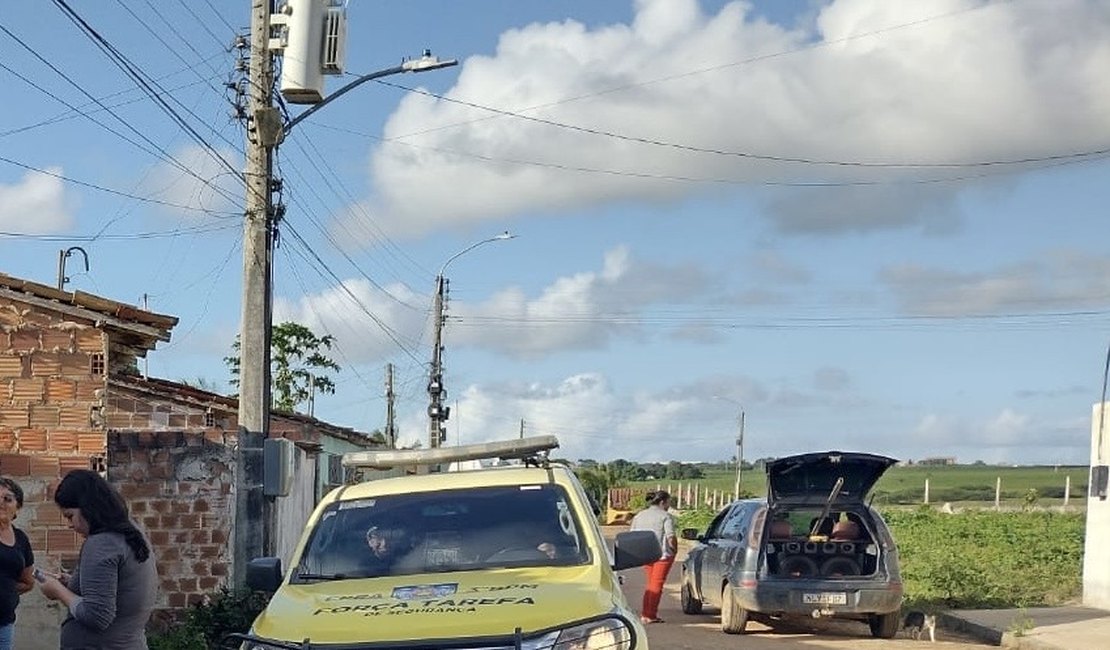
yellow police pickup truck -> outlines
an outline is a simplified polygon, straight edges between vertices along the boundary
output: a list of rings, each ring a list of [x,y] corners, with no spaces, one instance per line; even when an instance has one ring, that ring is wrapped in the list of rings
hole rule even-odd
[[[552,435],[510,441],[423,450],[392,450],[346,454],[342,462],[349,467],[416,469],[420,473],[339,487],[327,495],[312,514],[287,570],[276,557],[251,560],[246,578],[250,587],[274,594],[247,635],[232,635],[244,650],[296,649],[517,650],[645,650],[648,646],[643,627],[621,592],[616,571],[648,564],[661,555],[653,532],[620,532],[610,552],[584,490],[569,468],[548,461],[548,452],[559,444]],[[459,471],[434,471],[442,466],[495,458],[501,466]]]

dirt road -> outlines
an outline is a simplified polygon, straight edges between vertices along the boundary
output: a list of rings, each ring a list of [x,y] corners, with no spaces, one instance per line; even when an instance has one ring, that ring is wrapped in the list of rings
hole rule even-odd
[[[680,564],[684,554],[680,551],[680,555],[669,577],[659,615],[666,622],[648,625],[648,638],[653,650],[718,650],[728,648],[741,648],[748,650],[818,649],[822,648],[859,650],[885,648],[916,649],[958,648],[962,650],[991,647],[941,630],[937,630],[937,642],[917,641],[904,637],[902,633],[895,639],[873,639],[865,623],[846,621],[822,621],[776,622],[772,627],[756,622],[750,622],[744,635],[726,635],[720,632],[718,615],[707,608],[707,614],[695,616],[686,615],[681,612],[679,598]],[[644,570],[631,570],[623,572],[625,594],[634,609],[638,611],[644,583]],[[608,536],[625,528],[614,528],[606,531]]]

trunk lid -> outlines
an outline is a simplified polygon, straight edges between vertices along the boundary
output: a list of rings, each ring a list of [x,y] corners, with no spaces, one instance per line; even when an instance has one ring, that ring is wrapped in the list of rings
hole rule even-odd
[[[830,503],[843,505],[862,503],[874,485],[889,467],[897,463],[896,459],[867,453],[830,451],[803,454],[781,458],[766,464],[768,484],[768,502],[772,504],[825,504],[839,481],[840,489]]]

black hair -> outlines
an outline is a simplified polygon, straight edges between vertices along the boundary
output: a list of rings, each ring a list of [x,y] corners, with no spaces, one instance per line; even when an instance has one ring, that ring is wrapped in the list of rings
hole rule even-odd
[[[24,494],[20,485],[10,478],[4,477],[0,477],[0,487],[6,488],[11,492],[15,499],[18,507],[22,508],[24,501]]]
[[[649,492],[647,496],[648,503],[652,505],[660,505],[671,498],[671,496],[666,490],[659,490],[654,492]]]
[[[129,518],[127,506],[120,493],[99,474],[90,470],[79,469],[68,472],[59,484],[54,494],[54,501],[61,508],[77,508],[89,527],[89,535],[105,532],[115,532],[121,534],[139,562],[145,562],[150,557],[150,547],[142,534]]]

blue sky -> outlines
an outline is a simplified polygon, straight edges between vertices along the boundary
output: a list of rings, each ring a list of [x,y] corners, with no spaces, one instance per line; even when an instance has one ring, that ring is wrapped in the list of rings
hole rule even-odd
[[[1084,463],[1088,459],[1091,405],[1099,399],[1110,321],[1110,259],[1106,251],[1110,123],[1110,6],[1094,0],[738,2],[661,0],[374,3],[350,2],[347,73],[367,74],[429,49],[458,67],[367,83],[297,126],[277,154],[288,209],[276,261],[277,318],[298,320],[337,339],[338,393],[318,399],[316,416],[367,431],[384,425],[384,365],[395,364],[401,441],[423,440],[434,275],[455,252],[508,229],[517,238],[480,246],[453,261],[445,356],[450,441],[471,442],[529,433],[555,433],[569,457],[716,460],[732,456],[738,408],[746,412],[746,458],[832,448],[874,451],[909,459],[941,454],[995,462]],[[149,356],[151,376],[226,384],[225,356],[239,327],[242,185],[139,90],[52,2],[15,3],[0,14],[0,76],[6,90],[0,132],[0,272],[54,284],[58,250],[79,245],[89,252],[90,270],[71,257],[69,286],[181,317],[172,340]],[[72,8],[169,95],[178,114],[238,170],[244,136],[226,98],[236,56],[225,47],[248,22],[249,2],[68,2]]]

